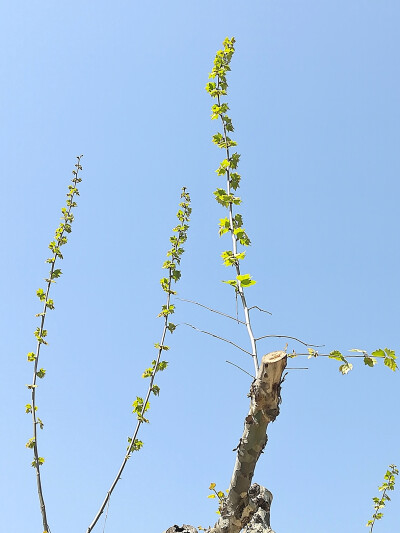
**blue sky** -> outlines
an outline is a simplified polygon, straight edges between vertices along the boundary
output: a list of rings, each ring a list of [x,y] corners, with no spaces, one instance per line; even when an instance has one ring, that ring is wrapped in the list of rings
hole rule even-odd
[[[144,394],[145,382],[139,377],[154,357],[153,343],[159,340],[162,324],[155,318],[165,298],[158,283],[182,185],[192,193],[192,219],[178,294],[231,314],[235,312],[231,290],[219,281],[230,276],[218,256],[229,244],[217,236],[217,220],[225,215],[213,198],[220,154],[210,141],[219,126],[210,120],[211,100],[204,89],[216,50],[227,35],[237,37],[228,98],[241,160],[243,214],[246,229],[252,240],[244,267],[258,282],[248,290],[249,303],[269,309],[273,315],[253,315],[256,334],[286,334],[325,346],[325,350],[399,348],[398,327],[400,287],[398,226],[400,114],[398,49],[400,5],[395,0],[319,0],[163,2],[93,1],[4,3],[0,9],[1,49],[0,128],[3,176],[1,203],[3,359],[0,393],[3,427],[0,499],[7,514],[7,530],[17,533],[42,532],[30,453],[24,447],[31,434],[30,418],[24,412],[32,370],[24,355],[35,348],[33,335],[40,306],[35,294],[47,272],[48,244],[56,227],[76,156],[84,153],[81,192],[72,234],[64,251],[63,276],[52,291],[56,309],[47,319],[49,347],[43,350],[41,364],[48,372],[38,391],[39,412],[46,426],[40,436],[40,453],[44,456],[43,483],[52,533],[86,531],[120,463],[135,421],[130,408],[135,396]],[[272,525],[276,533],[352,533],[363,530],[388,463],[400,464],[398,415],[400,378],[381,365],[371,370],[360,362],[348,376],[340,376],[335,360],[297,358],[289,366],[308,366],[308,371],[290,371],[284,384],[281,415],[269,430],[269,442],[253,478],[273,492]],[[169,369],[157,379],[162,395],[151,403],[150,424],[140,433],[145,447],[131,459],[110,504],[105,533],[125,531],[160,533],[175,523],[207,526],[216,520],[215,501],[207,499],[209,482],[227,489],[248,403],[249,377],[225,362],[230,360],[251,371],[252,360],[230,346],[181,325],[170,339]],[[246,332],[222,318],[183,302],[177,302],[176,322],[189,322],[246,346]],[[393,532],[400,521],[400,498],[398,489],[376,532]],[[285,341],[277,339],[259,344],[260,354],[284,347]]]

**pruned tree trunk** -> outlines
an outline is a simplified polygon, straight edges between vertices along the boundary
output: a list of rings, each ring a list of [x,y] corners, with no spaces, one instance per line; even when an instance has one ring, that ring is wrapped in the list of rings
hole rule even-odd
[[[285,351],[275,351],[263,356],[257,375],[252,384],[248,395],[251,399],[249,412],[245,419],[244,430],[237,447],[237,455],[228,495],[220,503],[220,518],[214,526],[208,529],[206,533],[238,533],[242,530],[246,533],[273,533],[270,527],[270,508],[272,500],[272,494],[265,488],[257,484],[251,484],[257,462],[267,443],[267,427],[269,423],[274,421],[279,414],[279,406],[281,402],[281,385],[283,381],[282,375],[287,363],[287,356]],[[181,527],[175,525],[169,528],[165,533],[197,533],[197,529],[191,526],[185,525]]]

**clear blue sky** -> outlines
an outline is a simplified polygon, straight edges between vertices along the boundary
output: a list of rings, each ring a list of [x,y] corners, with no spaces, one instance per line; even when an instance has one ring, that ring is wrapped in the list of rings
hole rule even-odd
[[[1,266],[2,362],[0,395],[2,420],[0,505],[5,531],[12,533],[42,532],[30,452],[24,446],[31,434],[30,417],[24,413],[32,371],[25,354],[34,349],[35,314],[41,310],[35,293],[47,273],[47,246],[56,228],[76,155],[84,153],[80,201],[62,267],[64,274],[53,290],[56,309],[47,319],[49,347],[43,350],[41,364],[48,372],[38,391],[38,406],[45,428],[40,435],[40,453],[44,456],[43,481],[52,533],[85,533],[118,467],[134,423],[130,405],[146,384],[139,376],[154,356],[153,343],[159,341],[161,322],[155,318],[164,298],[158,282],[182,184],[187,186],[193,198],[193,215],[178,294],[229,313],[235,312],[230,288],[219,282],[228,276],[218,255],[230,244],[217,238],[217,220],[225,214],[212,197],[220,154],[210,141],[218,126],[210,120],[211,100],[204,89],[216,50],[226,35],[237,37],[237,50],[232,63],[229,101],[241,163],[244,222],[253,243],[244,267],[258,282],[248,292],[249,303],[269,309],[273,317],[253,315],[256,334],[286,334],[326,346],[325,350],[399,348],[399,264],[400,6],[398,0],[283,0],[196,2],[74,1],[19,1],[3,3],[0,9],[1,70],[0,105],[2,180],[0,237],[4,256]],[[400,463],[399,376],[380,365],[372,370],[357,363],[351,375],[341,376],[334,361],[296,359],[289,366],[309,366],[309,371],[290,371],[284,385],[281,415],[269,430],[269,442],[253,479],[273,491],[272,524],[277,533],[362,533],[387,464]],[[209,482],[227,489],[248,403],[249,378],[225,362],[226,358],[251,371],[252,361],[230,346],[181,326],[170,339],[169,370],[160,376],[161,397],[151,403],[150,423],[141,434],[145,448],[131,459],[110,504],[106,533],[160,533],[175,523],[207,526],[216,520],[215,501],[207,499]],[[177,302],[176,319],[232,338],[246,347],[246,331],[189,304]],[[400,485],[376,532],[392,533],[400,523]],[[261,353],[285,347],[280,339],[260,344]]]

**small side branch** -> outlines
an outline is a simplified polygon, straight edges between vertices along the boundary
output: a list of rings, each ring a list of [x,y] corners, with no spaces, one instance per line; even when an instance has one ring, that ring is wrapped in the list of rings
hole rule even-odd
[[[238,345],[229,340],[212,333],[204,330],[202,330],[188,323],[184,323],[184,325],[186,325],[200,332],[211,336],[215,338],[217,338],[234,346],[245,353],[246,353],[253,357],[253,354],[244,349]]]
[[[249,311],[253,309],[256,309],[260,311],[261,312],[267,313],[268,314],[272,316],[272,313],[268,311],[263,309],[258,306],[257,307],[256,305],[251,307],[250,306]]]
[[[250,376],[251,378],[255,379],[255,377],[251,374],[239,366],[232,362],[228,360],[226,360],[226,362],[236,367],[242,371],[243,372]]]
[[[245,325],[246,323],[240,320],[236,317],[234,317],[219,311],[206,306],[198,302],[186,299],[176,297],[178,300],[194,304],[204,308],[210,311],[234,320],[234,321]]]
[[[308,347],[322,347],[325,345],[315,345],[307,343],[297,338],[291,336],[283,335],[265,335],[254,339],[257,341],[266,338],[280,338],[291,339],[296,341]]]

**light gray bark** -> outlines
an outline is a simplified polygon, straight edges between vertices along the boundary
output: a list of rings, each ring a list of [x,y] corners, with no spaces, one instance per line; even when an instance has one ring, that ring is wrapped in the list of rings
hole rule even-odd
[[[267,436],[266,432],[268,424],[274,421],[279,414],[279,406],[281,402],[281,385],[283,381],[282,375],[287,363],[287,354],[282,351],[275,351],[263,356],[257,375],[252,384],[248,395],[251,399],[249,412],[245,419],[244,430],[237,447],[237,455],[228,495],[223,500],[220,505],[220,518],[214,526],[208,529],[207,533],[270,533],[274,533],[270,527],[270,507],[272,500],[272,494],[265,488],[257,484],[251,484],[257,462],[267,443]],[[197,533],[197,529],[191,526],[184,525],[180,527],[175,525],[163,533]]]

